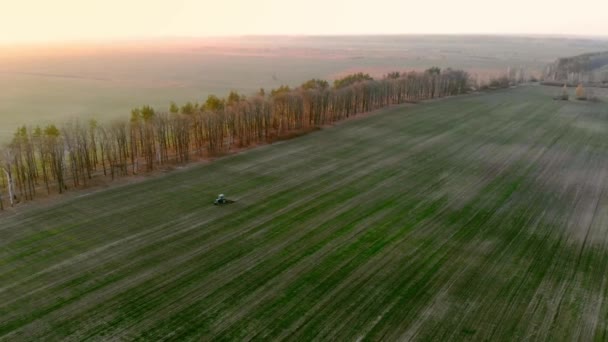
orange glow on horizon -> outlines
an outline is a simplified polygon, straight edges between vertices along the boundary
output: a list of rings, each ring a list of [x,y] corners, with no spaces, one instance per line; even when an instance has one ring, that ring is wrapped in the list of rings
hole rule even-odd
[[[191,37],[241,35],[290,35],[391,34],[439,34],[446,33],[585,35],[604,36],[608,35],[608,21],[604,17],[608,10],[608,3],[604,0],[587,0],[578,7],[575,3],[550,0],[513,0],[509,2],[498,2],[483,0],[444,0],[437,2],[419,2],[396,0],[376,0],[371,7],[368,1],[344,0],[317,0],[286,2],[282,0],[128,0],[60,0],[50,1],[28,0],[4,0],[0,22],[0,44],[18,46],[31,43],[46,43],[72,41],[104,41],[166,37]]]

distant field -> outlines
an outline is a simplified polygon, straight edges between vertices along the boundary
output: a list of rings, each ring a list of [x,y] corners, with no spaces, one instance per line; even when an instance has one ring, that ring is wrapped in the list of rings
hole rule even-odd
[[[604,90],[602,103],[563,102],[550,100],[555,88],[527,87],[480,95],[466,96],[389,110],[296,139],[259,148],[147,181],[67,200],[47,208],[24,208],[21,213],[0,215],[0,340],[166,339],[181,340],[316,340],[405,340],[605,340],[608,333],[608,298],[606,283],[608,263],[608,95]],[[214,207],[210,202],[221,191],[238,202],[227,207]]]
[[[254,37],[232,38],[225,41],[187,40],[167,41],[141,46],[137,43],[121,45],[115,48],[109,47],[75,50],[68,56],[60,54],[61,49],[33,50],[27,56],[12,57],[0,50],[0,141],[6,141],[20,124],[63,123],[66,119],[95,117],[101,121],[127,117],[132,108],[146,103],[162,110],[168,108],[169,102],[204,101],[209,94],[224,96],[233,89],[249,96],[261,87],[269,89],[285,84],[296,86],[311,78],[331,79],[350,73],[362,71],[379,76],[395,70],[425,69],[433,66],[463,68],[483,77],[503,72],[509,67],[538,71],[558,57],[608,49],[608,41],[512,37],[438,36],[375,36],[369,37]]]

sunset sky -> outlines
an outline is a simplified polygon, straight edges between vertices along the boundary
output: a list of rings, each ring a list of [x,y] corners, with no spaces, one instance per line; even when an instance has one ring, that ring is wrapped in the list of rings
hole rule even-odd
[[[318,35],[352,34],[469,33],[584,35],[608,36],[608,0],[565,1],[561,0],[520,0],[502,1],[488,0],[430,1],[378,0],[371,1],[341,0],[313,0],[299,1],[277,0],[81,0],[3,0],[0,15],[0,43],[21,43],[84,40],[107,40],[164,37],[183,37],[278,34],[293,35],[301,34]]]

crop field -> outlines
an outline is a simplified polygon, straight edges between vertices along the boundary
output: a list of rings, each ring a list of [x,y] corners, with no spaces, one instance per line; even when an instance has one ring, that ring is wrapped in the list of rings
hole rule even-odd
[[[608,50],[608,40],[565,39],[533,37],[467,36],[413,36],[293,37],[257,37],[231,38],[224,41],[160,41],[157,46],[142,46],[136,42],[127,46],[82,49],[66,55],[59,55],[56,49],[30,52],[24,56],[13,56],[0,48],[0,143],[8,142],[19,125],[45,125],[52,123],[60,125],[71,119],[78,118],[85,120],[92,118],[102,121],[128,117],[131,109],[145,104],[166,112],[171,101],[183,104],[188,101],[204,102],[208,95],[213,94],[224,97],[233,89],[249,97],[262,87],[267,90],[284,85],[294,87],[311,78],[333,79],[357,72],[366,72],[377,78],[391,71],[422,70],[434,66],[467,70],[474,76],[484,77],[505,73],[508,68],[522,68],[529,73],[541,71],[558,57],[575,55],[588,52]]]
[[[608,339],[608,92],[598,93],[604,100],[598,103],[552,101],[556,88],[532,86],[392,108],[298,138],[265,146],[133,184],[73,196],[52,204],[39,204],[0,214],[0,340],[82,340],[90,338],[116,340],[438,340],[604,340]],[[210,204],[219,192],[237,202],[220,208]]]

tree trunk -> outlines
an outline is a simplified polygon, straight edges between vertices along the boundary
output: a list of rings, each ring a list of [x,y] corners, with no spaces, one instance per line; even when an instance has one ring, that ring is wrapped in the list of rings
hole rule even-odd
[[[5,172],[7,179],[8,184],[9,200],[11,207],[14,206],[14,201],[15,197],[14,192],[14,185],[12,175],[12,174],[9,167],[8,171],[7,168],[3,168],[4,173]]]

